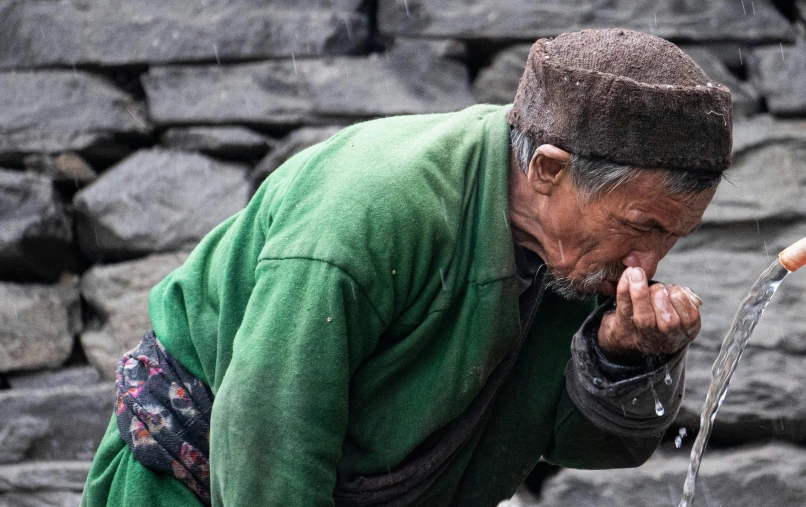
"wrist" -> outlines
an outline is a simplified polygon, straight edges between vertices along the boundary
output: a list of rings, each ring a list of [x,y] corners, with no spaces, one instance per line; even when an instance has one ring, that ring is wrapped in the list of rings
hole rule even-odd
[[[602,356],[609,361],[617,364],[630,365],[640,365],[644,363],[644,356],[640,351],[620,346],[614,346],[607,338],[601,326],[593,341],[596,351]]]

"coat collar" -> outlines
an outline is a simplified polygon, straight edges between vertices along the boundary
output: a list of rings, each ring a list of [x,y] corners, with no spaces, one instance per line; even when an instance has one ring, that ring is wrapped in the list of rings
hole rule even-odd
[[[473,277],[477,283],[482,284],[509,277],[515,277],[515,269],[513,239],[508,214],[508,188],[510,147],[509,138],[509,126],[506,116],[512,105],[499,108],[485,115],[483,148],[478,175],[476,234],[474,249],[474,269]]]

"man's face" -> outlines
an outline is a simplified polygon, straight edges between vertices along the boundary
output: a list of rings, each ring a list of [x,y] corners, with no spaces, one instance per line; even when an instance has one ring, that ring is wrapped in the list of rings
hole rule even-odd
[[[568,178],[563,178],[552,195],[549,216],[543,217],[544,235],[541,241],[556,290],[568,298],[582,298],[596,294],[613,295],[620,276],[626,267],[641,267],[651,279],[659,262],[668,252],[679,238],[688,234],[697,227],[707,206],[713,197],[715,190],[693,195],[669,195],[663,184],[661,174],[656,171],[644,171],[630,181],[603,195],[588,202],[579,193]]]

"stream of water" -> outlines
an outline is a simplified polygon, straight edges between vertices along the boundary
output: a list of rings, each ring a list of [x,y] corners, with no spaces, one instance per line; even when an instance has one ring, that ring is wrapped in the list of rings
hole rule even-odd
[[[745,348],[746,344],[763,312],[780,284],[789,272],[777,259],[758,278],[741,304],[730,329],[723,341],[720,352],[712,367],[712,378],[700,419],[700,429],[693,446],[686,480],[684,486],[684,493],[678,507],[693,507],[696,479],[700,466],[704,449],[710,436],[717,412],[725,397],[729,383]]]

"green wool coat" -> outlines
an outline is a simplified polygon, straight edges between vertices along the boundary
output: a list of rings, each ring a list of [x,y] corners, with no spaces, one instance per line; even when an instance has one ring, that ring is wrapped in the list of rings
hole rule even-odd
[[[477,105],[455,113],[392,117],[354,125],[291,158],[264,182],[246,208],[208,233],[186,262],[151,290],[149,312],[158,338],[181,363],[210,386],[215,396],[210,439],[211,479],[213,505],[262,506],[329,506],[338,474],[345,479],[392,471],[427,437],[460,415],[479,391],[492,370],[519,339],[518,293],[512,238],[507,217],[509,141],[505,107]],[[593,307],[545,294],[519,358],[490,413],[443,475],[429,488],[419,505],[491,506],[512,495],[542,455],[550,462],[572,467],[601,468],[638,465],[649,456],[658,440],[635,442],[597,430],[576,408],[566,394],[564,374],[571,338]],[[94,460],[83,498],[83,506],[167,506],[200,505],[193,494],[174,478],[149,471],[139,464],[121,439],[113,418]]]

